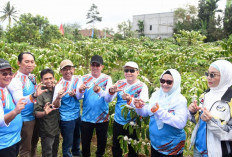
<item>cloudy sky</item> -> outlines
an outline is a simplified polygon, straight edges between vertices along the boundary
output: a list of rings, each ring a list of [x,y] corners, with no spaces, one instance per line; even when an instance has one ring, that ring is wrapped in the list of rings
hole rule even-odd
[[[0,0],[0,6],[1,10],[4,5],[9,1],[12,3],[19,12],[21,14],[26,13],[30,13],[34,15],[38,14],[47,17],[51,24],[55,24],[59,26],[60,24],[69,23],[79,23],[82,28],[90,28],[90,26],[85,24],[87,23],[86,15],[87,13],[93,3],[97,5],[99,11],[102,18],[102,22],[98,22],[95,26],[100,29],[107,27],[112,28],[116,31],[117,25],[123,21],[132,20],[134,15],[147,14],[173,11],[179,7],[183,7],[189,4],[197,6],[199,0]],[[226,0],[220,0],[218,4],[220,8],[224,10],[226,2]],[[4,27],[7,23],[7,20],[3,23],[1,23]],[[0,12],[0,16],[2,15]]]

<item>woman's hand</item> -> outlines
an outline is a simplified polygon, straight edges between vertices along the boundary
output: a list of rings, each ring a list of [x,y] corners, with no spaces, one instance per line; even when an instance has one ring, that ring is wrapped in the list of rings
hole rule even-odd
[[[189,105],[189,109],[190,113],[194,114],[202,108],[197,105],[197,100],[195,100]]]
[[[206,122],[207,122],[212,119],[212,116],[209,111],[205,108],[203,108],[203,113],[201,115],[201,119]]]

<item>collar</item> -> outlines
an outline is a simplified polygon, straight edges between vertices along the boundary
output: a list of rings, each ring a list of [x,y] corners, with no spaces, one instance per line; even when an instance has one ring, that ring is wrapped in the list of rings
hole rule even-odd
[[[6,87],[2,88],[4,87],[0,87],[0,89],[4,89],[2,90],[6,89]]]
[[[230,102],[232,98],[232,86],[228,88],[226,92],[225,92],[221,98],[221,101],[228,102]],[[207,93],[211,90],[209,89],[208,89],[204,92]]]
[[[28,75],[24,74],[18,70],[17,72],[19,75],[23,75],[28,77],[30,74]]]
[[[65,80],[62,76],[62,80],[66,82],[70,82],[73,80],[74,76],[75,75],[73,75],[70,81],[69,80]]]
[[[229,87],[222,97],[221,100],[226,102],[230,102],[232,97],[232,86],[230,87]]]

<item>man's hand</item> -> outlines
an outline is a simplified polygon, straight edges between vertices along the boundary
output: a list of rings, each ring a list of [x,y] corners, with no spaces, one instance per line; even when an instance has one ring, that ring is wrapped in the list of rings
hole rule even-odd
[[[118,88],[118,84],[117,83],[115,84],[109,88],[109,93],[112,95],[119,91],[121,91],[123,90]]]
[[[84,90],[90,87],[86,86],[87,81],[86,81],[84,82],[83,83],[79,88],[79,92],[82,93],[84,93],[86,91]]]
[[[40,88],[45,87],[47,87],[41,83],[40,82],[37,86],[36,91],[34,94],[35,97],[37,97],[43,93],[43,92],[47,92],[49,90],[45,89],[43,90]]]
[[[21,98],[16,105],[15,109],[14,109],[17,114],[19,114],[21,111],[21,109],[22,111],[27,103],[22,101],[23,100],[25,100],[25,98]]]
[[[134,100],[134,104],[136,108],[142,108],[145,104],[145,102],[141,99],[139,99],[135,98]]]
[[[195,113],[201,109],[202,108],[197,105],[197,100],[195,100],[189,105],[189,109],[190,113]]]
[[[94,83],[94,85],[93,89],[95,93],[96,93],[100,92],[101,88],[101,87],[97,85],[99,84]]]
[[[75,96],[76,94],[76,92],[74,88],[71,92],[69,92],[67,93],[71,96]]]
[[[62,88],[62,89],[58,91],[57,99],[58,98],[59,99],[63,99],[61,98],[69,92],[65,92],[65,87]]]
[[[128,94],[123,91],[122,98],[123,100],[127,100],[127,102],[129,102],[131,98],[130,94]]]
[[[45,116],[46,115],[47,115],[54,110],[55,110],[57,109],[53,107],[53,105],[48,102],[47,102],[44,107]]]

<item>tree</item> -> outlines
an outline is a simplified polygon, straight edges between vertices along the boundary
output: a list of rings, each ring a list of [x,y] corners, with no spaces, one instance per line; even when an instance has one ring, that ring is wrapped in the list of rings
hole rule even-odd
[[[215,24],[219,23],[217,22],[216,21],[215,15],[217,12],[221,12],[222,11],[217,9],[218,7],[217,2],[220,0],[200,0],[199,4],[199,8],[198,17],[201,22],[201,25],[202,33],[207,33],[203,35],[206,35],[207,37],[206,41],[213,41],[217,40],[217,37],[215,37],[215,32],[218,32],[218,29],[222,29],[217,27],[221,27]],[[206,30],[202,30],[204,29],[206,29]]]
[[[80,38],[81,38],[80,34],[79,33],[80,28],[81,28],[80,24],[76,22],[77,23],[68,24],[64,24],[63,26],[65,34],[64,35],[65,38],[75,41]]]
[[[118,32],[120,35],[121,33],[124,39],[130,37],[134,37],[135,33],[136,32],[132,31],[132,24],[130,20],[126,21],[121,22],[123,23],[118,24]]]
[[[8,41],[9,42],[27,42],[33,45],[44,46],[46,46],[51,40],[56,39],[60,39],[61,37],[61,35],[57,26],[53,25],[50,25],[48,19],[45,17],[39,15],[33,16],[29,13],[30,14],[24,14],[20,16],[19,21],[17,21],[15,25],[6,32],[6,38]]]
[[[196,7],[192,5],[188,5],[184,8],[177,8],[174,12],[175,26],[174,27],[174,33],[179,33],[180,30],[186,30],[190,31],[193,30],[197,31],[200,27],[200,24],[198,18],[197,20],[197,15],[198,11]]]
[[[5,8],[4,6],[2,11],[0,11],[0,12],[4,14],[4,15],[0,17],[0,20],[3,21],[5,21],[8,17],[8,25],[10,28],[12,18],[14,21],[17,21],[17,17],[16,15],[18,12],[13,5],[11,7],[10,2],[11,1],[8,1],[5,6]]]
[[[92,23],[93,25],[93,29],[94,27],[95,22],[101,22],[102,21],[102,17],[99,16],[100,14],[98,10],[98,7],[94,4],[93,3],[87,14],[87,21],[89,18],[89,20],[86,24]]]
[[[228,38],[231,33],[232,35],[232,0],[227,0],[227,2],[225,10],[225,15],[223,20],[224,26],[224,30],[226,38],[227,36]]]
[[[0,40],[2,37],[4,33],[3,28],[0,24]]]
[[[142,20],[143,21],[139,20],[137,26],[138,24],[138,28],[140,29],[136,30],[139,34],[139,36],[144,36],[144,21]]]
[[[113,28],[110,28],[106,27],[102,30],[107,34],[113,35],[114,33],[114,32]]]

